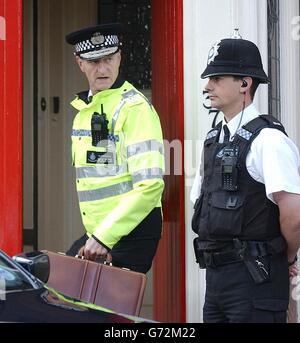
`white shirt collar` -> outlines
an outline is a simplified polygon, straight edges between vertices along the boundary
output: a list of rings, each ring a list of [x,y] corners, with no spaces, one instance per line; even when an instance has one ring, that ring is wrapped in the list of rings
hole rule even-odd
[[[258,111],[253,103],[251,103],[251,104],[233,118],[227,123],[226,123],[225,118],[223,119],[222,124],[222,128],[226,124],[228,128],[230,132],[230,139],[234,136],[238,129],[260,115],[260,112]],[[219,142],[223,142],[224,136],[224,132],[222,129],[221,131]]]
[[[89,90],[87,98],[89,101],[91,96],[92,98],[93,96],[93,94],[91,90]]]

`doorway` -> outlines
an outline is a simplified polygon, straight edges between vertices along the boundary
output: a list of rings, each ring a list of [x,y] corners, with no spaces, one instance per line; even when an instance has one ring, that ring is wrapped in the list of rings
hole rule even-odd
[[[24,211],[23,215],[24,229],[24,243],[29,247],[59,251],[65,251],[73,241],[83,233],[74,186],[74,177],[70,154],[71,144],[70,136],[73,118],[75,114],[69,105],[76,92],[87,88],[87,84],[78,71],[72,57],[72,47],[65,45],[65,35],[78,27],[92,25],[97,22],[97,0],[89,0],[83,3],[77,0],[57,0],[45,1],[29,0],[24,3],[24,103],[23,107],[24,117]]]

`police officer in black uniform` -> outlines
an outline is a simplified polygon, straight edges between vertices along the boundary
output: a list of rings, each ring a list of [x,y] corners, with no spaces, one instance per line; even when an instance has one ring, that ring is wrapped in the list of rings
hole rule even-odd
[[[210,49],[207,66],[201,77],[209,79],[205,88],[211,101],[211,105],[224,113],[224,119],[218,125],[208,132],[204,145],[204,158],[202,162],[201,191],[195,205],[191,228],[199,235],[194,241],[195,256],[200,268],[206,268],[206,292],[203,313],[205,322],[285,322],[289,298],[289,266],[295,263],[297,251],[300,245],[300,182],[299,171],[300,161],[298,149],[287,136],[281,123],[270,115],[261,115],[252,103],[255,92],[260,83],[269,83],[268,78],[263,69],[260,53],[256,45],[248,40],[232,38],[219,41]]]

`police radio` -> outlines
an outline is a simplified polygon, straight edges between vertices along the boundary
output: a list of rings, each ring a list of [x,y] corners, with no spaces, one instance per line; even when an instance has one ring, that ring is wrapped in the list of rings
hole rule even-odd
[[[238,188],[238,170],[237,166],[238,154],[238,147],[225,147],[223,153],[222,161],[221,161],[222,183],[222,188],[223,190],[232,191],[236,191]]]
[[[91,124],[92,146],[99,146],[100,141],[105,141],[107,144],[108,136],[108,120],[106,119],[106,115],[103,110],[103,104],[101,104],[101,114],[100,114],[96,112],[92,115]]]

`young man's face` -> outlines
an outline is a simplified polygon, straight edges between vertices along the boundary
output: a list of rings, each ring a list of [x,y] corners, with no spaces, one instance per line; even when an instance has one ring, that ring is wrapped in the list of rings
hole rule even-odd
[[[208,93],[208,95],[211,101],[211,106],[220,110],[224,113],[230,112],[234,112],[236,108],[239,108],[243,100],[243,93],[241,89],[242,81],[235,79],[231,76],[227,76],[218,76],[210,77],[208,82],[205,87],[205,89]]]
[[[113,85],[117,78],[119,73],[119,69],[121,60],[121,54],[122,53],[118,52],[112,55],[106,56],[100,59],[91,61],[86,60],[76,57],[77,62],[81,70],[86,76],[88,80],[90,88],[93,94],[95,94],[100,91],[108,89]]]

